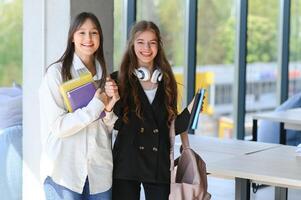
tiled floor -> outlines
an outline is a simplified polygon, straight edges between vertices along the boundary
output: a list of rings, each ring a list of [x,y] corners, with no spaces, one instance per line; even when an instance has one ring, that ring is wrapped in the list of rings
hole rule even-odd
[[[235,198],[235,184],[234,180],[216,178],[208,176],[208,190],[209,192],[212,196],[211,200],[234,200]],[[251,200],[274,200],[274,187],[263,187],[258,190],[255,194],[251,191]],[[301,190],[288,189],[288,200],[300,200],[301,198]],[[141,200],[145,200],[143,188],[142,186],[141,195]]]

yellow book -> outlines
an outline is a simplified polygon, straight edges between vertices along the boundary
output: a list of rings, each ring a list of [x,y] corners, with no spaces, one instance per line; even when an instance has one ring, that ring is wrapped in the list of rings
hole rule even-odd
[[[80,77],[69,80],[60,85],[60,91],[63,97],[65,105],[66,105],[67,109],[69,112],[73,112],[74,110],[73,106],[72,105],[72,100],[70,95],[72,91],[73,91],[78,88],[80,89],[81,88],[86,85],[90,83],[93,83],[93,79],[91,73],[87,72],[80,75]],[[95,94],[90,94],[93,95]]]

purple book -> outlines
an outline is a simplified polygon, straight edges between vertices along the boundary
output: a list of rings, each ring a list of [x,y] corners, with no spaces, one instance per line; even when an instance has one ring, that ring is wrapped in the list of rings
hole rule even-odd
[[[88,105],[88,104],[92,99],[93,98],[96,91],[95,85],[91,82],[90,82],[83,85],[67,92],[68,99],[69,99],[72,110],[73,111],[77,110],[76,109],[84,107]],[[104,117],[105,116],[105,112],[102,112],[100,118]]]

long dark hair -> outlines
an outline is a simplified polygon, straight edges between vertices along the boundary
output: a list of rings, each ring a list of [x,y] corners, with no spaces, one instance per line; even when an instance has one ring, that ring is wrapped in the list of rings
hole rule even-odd
[[[70,70],[72,65],[75,49],[74,45],[73,40],[74,33],[78,30],[87,19],[90,19],[94,24],[99,32],[100,42],[99,48],[97,50],[94,54],[95,58],[97,59],[101,66],[102,70],[102,74],[101,81],[100,85],[102,85],[106,78],[107,73],[103,50],[103,35],[101,26],[99,21],[95,15],[91,13],[86,12],[82,12],[75,17],[69,28],[68,35],[67,46],[65,51],[61,57],[54,63],[62,62],[62,70],[61,72],[63,81],[66,81],[72,79],[72,76]]]
[[[141,101],[139,97],[137,86],[137,78],[133,75],[134,71],[138,66],[138,61],[135,53],[134,46],[134,42],[139,34],[145,31],[151,31],[155,33],[158,45],[158,51],[156,56],[154,59],[154,65],[159,67],[163,75],[163,79],[165,98],[165,102],[164,102],[168,115],[168,126],[177,114],[177,86],[175,78],[170,65],[165,55],[159,29],[153,22],[149,21],[140,21],[132,27],[130,36],[128,40],[127,47],[121,63],[119,74],[120,92],[121,98],[125,106],[123,112],[123,120],[126,124],[128,122],[128,118],[129,108],[128,101],[130,97],[133,97],[136,108],[135,112],[138,117],[142,120],[141,105]]]

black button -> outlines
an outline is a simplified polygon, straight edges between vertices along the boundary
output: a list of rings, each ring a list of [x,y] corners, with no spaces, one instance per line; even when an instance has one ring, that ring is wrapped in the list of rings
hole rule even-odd
[[[144,150],[144,147],[143,146],[139,146],[140,151],[141,150]]]

